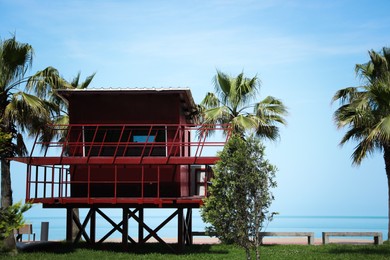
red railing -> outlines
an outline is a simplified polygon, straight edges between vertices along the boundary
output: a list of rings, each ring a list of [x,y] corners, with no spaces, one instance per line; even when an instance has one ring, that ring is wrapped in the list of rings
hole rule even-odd
[[[26,200],[31,200],[48,204],[84,203],[88,204],[99,203],[142,203],[152,200],[154,204],[169,203],[183,198],[180,194],[174,195],[164,194],[172,183],[161,182],[160,170],[166,168],[176,171],[178,165],[197,165],[198,169],[193,171],[188,166],[189,185],[202,185],[203,194],[199,194],[193,189],[184,201],[195,199],[196,203],[201,203],[201,197],[207,195],[207,182],[210,177],[206,174],[200,180],[195,177],[191,177],[191,173],[208,169],[201,165],[213,165],[217,159],[217,151],[222,149],[230,135],[230,130],[228,125],[205,126],[173,124],[165,125],[161,124],[145,125],[128,124],[124,125],[114,124],[98,124],[78,125],[69,125],[51,126],[52,131],[61,137],[61,141],[47,142],[36,140],[27,164]],[[120,179],[119,170],[127,165],[136,165],[142,169],[142,173],[138,179]],[[111,171],[106,174],[97,174],[105,178],[97,178],[94,174],[94,167],[102,167],[106,165]],[[155,174],[151,179],[144,172],[144,167],[155,167]],[[80,174],[79,167],[83,167],[87,175],[84,179],[74,178],[72,174]],[[129,189],[139,190],[139,194],[134,192],[130,195],[123,191],[123,186]],[[94,194],[94,189],[100,189],[102,184],[108,192]],[[43,153],[38,153],[37,145],[46,148]],[[213,142],[207,139],[213,133]],[[125,174],[133,174],[131,171]]]
[[[205,126],[182,124],[152,124],[148,125],[130,124],[72,124],[70,125],[55,125],[50,127],[52,132],[61,140],[48,142],[36,140],[31,151],[30,157],[84,157],[88,158],[93,157],[190,157],[215,156],[215,148],[219,148],[223,147],[230,135],[230,127],[227,125],[213,125]],[[215,141],[209,141],[208,137],[216,132],[217,138],[213,138]],[[41,153],[37,146],[44,147],[44,153]]]
[[[93,176],[88,176],[87,180],[72,180],[71,176],[70,169],[66,167],[46,166],[39,166],[29,165],[27,176],[27,180],[26,201],[32,201],[35,203],[58,204],[74,203],[76,202],[85,204],[104,203],[108,203],[113,204],[130,202],[135,203],[141,203],[145,200],[153,201],[154,204],[159,204],[163,201],[170,202],[181,198],[187,200],[195,199],[199,201],[207,195],[208,182],[210,179],[210,171],[207,171],[204,167],[195,169],[195,177],[193,180],[193,188],[186,197],[179,194],[169,196],[161,194],[162,190],[166,189],[166,184],[160,182],[160,169],[158,165],[155,179],[145,178],[144,173],[139,180],[129,181],[118,180],[116,170],[118,166],[114,165],[115,169],[115,177],[108,180],[91,180]],[[119,193],[118,188],[122,185],[132,189],[137,186],[139,187],[139,194],[134,193],[130,196],[124,195]],[[110,189],[112,193],[103,195],[96,196],[92,190],[95,185],[100,185],[99,188],[103,187]],[[74,195],[74,189],[82,190],[83,195]],[[150,193],[150,187],[153,185],[154,192]],[[204,172],[203,175],[198,175],[199,172]],[[148,187],[149,193],[144,190]]]

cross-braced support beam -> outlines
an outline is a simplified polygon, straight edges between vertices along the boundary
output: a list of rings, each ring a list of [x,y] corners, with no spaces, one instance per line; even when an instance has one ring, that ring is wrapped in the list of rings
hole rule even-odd
[[[185,245],[190,245],[193,243],[192,238],[192,208],[187,208],[186,214],[184,214],[184,208],[178,208],[155,228],[153,229],[146,224],[144,220],[144,208],[137,208],[133,210],[124,207],[122,210],[122,220],[118,223],[116,223],[99,208],[90,208],[82,224],[79,219],[73,212],[73,208],[67,208],[67,222],[66,241],[76,243],[83,237],[85,241],[92,244],[96,243],[96,213],[112,225],[112,229],[103,236],[97,243],[102,243],[116,231],[120,232],[122,235],[122,243],[126,249],[130,241],[133,244],[145,244],[149,239],[153,238],[160,243],[165,245],[174,252],[177,252],[171,245],[167,243],[160,237],[158,233],[162,228],[176,217],[177,217],[177,242],[178,250],[182,251]],[[129,220],[130,218],[134,219],[138,224],[138,242],[129,235]],[[74,240],[72,237],[72,228],[73,222],[78,227],[79,231]],[[90,226],[89,235],[88,234],[86,228],[89,222]],[[144,236],[144,229],[148,232],[148,236]]]

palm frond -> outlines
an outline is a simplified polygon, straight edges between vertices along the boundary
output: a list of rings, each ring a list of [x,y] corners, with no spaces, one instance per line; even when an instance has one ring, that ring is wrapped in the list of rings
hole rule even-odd
[[[70,83],[70,84],[72,87],[73,88],[77,88],[79,86],[79,82],[81,74],[80,70],[77,74]]]
[[[367,139],[363,139],[362,141],[358,143],[358,144],[355,148],[353,153],[351,157],[354,165],[360,165],[363,159],[367,157],[369,153],[370,154],[371,154],[375,151],[378,146],[373,142],[368,141]]]
[[[37,123],[43,121],[50,122],[50,114],[47,108],[47,104],[37,97],[26,93],[21,91],[18,92],[14,93],[10,103],[6,106],[4,115],[7,120],[16,123],[21,129],[23,131],[26,129],[30,131],[31,133],[35,133],[41,129],[36,129]]]
[[[18,133],[16,136],[16,142],[14,150],[16,154],[16,155],[21,156],[26,156],[28,153],[28,151],[24,141],[23,136],[22,134]]]
[[[56,125],[68,125],[69,123],[69,116],[65,114],[66,115],[62,115],[57,117],[53,120],[53,124]]]
[[[341,140],[339,144],[342,146],[343,145],[350,141],[354,140],[359,142],[364,135],[364,132],[367,130],[364,128],[353,127],[355,128],[350,128],[345,134]]]
[[[390,115],[387,116],[382,118],[381,118],[377,124],[371,128],[366,138],[368,142],[373,142],[378,141],[385,144],[390,143]]]
[[[334,95],[332,99],[332,103],[338,100],[340,101],[340,104],[345,104],[346,102],[350,102],[356,97],[356,93],[359,92],[358,88],[356,87],[349,87],[337,91],[335,95]]]
[[[256,135],[261,138],[266,138],[270,140],[275,141],[279,138],[279,128],[274,125],[269,125],[259,124],[256,130]]]
[[[219,100],[215,95],[214,93],[208,92],[205,97],[201,102],[201,105],[205,107],[206,109],[208,108],[212,108],[216,107],[220,105],[220,101]]]
[[[235,96],[232,96],[232,103],[236,105],[237,107],[240,106],[244,106],[249,102],[257,95],[259,83],[257,76],[253,77],[252,79],[248,78],[245,78],[243,73],[242,73],[237,76],[236,81],[234,85],[234,90]]]
[[[95,72],[89,76],[85,79],[85,81],[80,84],[78,84],[76,88],[79,89],[84,89],[88,87],[92,81],[94,77],[96,74],[96,72]]]
[[[355,72],[356,74],[361,80],[366,82],[371,83],[372,80],[371,75],[373,75],[374,68],[374,64],[370,63],[367,63],[363,64],[357,64],[355,67]]]
[[[48,67],[43,70],[39,71],[29,78],[26,87],[27,91],[31,91],[41,98],[53,97],[54,93],[54,90],[59,89],[64,89],[71,88],[71,85],[64,80],[59,74],[58,70],[52,67]]]
[[[341,128],[354,123],[359,115],[356,113],[356,109],[351,104],[347,104],[340,107],[335,111],[333,116],[334,118],[334,120],[338,128]]]
[[[32,65],[33,57],[34,53],[31,45],[23,43],[20,43],[17,41],[15,35],[13,37],[4,41],[0,42],[1,56],[1,62],[2,62],[1,66],[4,71],[1,72],[6,74],[11,78],[16,79],[24,77],[26,72]]]
[[[229,115],[229,111],[228,107],[224,106],[220,106],[220,107],[211,108],[206,110],[204,113],[204,123],[208,124],[213,123],[213,124],[220,123],[226,123],[230,116]]]
[[[221,101],[225,104],[226,104],[226,100],[230,94],[231,90],[231,80],[230,76],[222,72],[217,70],[217,74],[214,79],[214,85],[216,93],[223,99]]]
[[[255,104],[254,110],[254,114],[261,120],[265,123],[272,124],[275,122],[285,125],[287,124],[287,122],[284,117],[289,114],[288,113],[287,108],[283,103],[282,101],[271,96],[267,96],[267,97],[258,103]]]
[[[242,133],[242,134],[248,129],[256,129],[258,125],[258,120],[255,119],[257,118],[250,115],[240,115],[238,116],[233,118],[231,121],[232,128],[235,133]]]

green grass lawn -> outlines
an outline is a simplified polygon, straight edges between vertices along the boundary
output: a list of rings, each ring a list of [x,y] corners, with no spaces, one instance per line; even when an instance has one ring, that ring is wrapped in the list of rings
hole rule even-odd
[[[216,245],[194,245],[186,248],[182,254],[175,254],[162,245],[156,244],[148,244],[140,248],[131,247],[125,252],[120,244],[111,244],[107,243],[100,247],[92,247],[85,244],[72,245],[63,243],[56,243],[24,250],[20,250],[17,256],[0,255],[0,259],[24,259],[28,260],[39,259],[53,259],[57,260],[64,259],[144,259],[239,259],[245,259],[245,253],[243,249],[232,245],[214,244]],[[330,244],[313,246],[305,245],[266,245],[261,247],[262,259],[302,259],[306,260],[311,259],[390,259],[390,245],[382,245],[378,246],[372,245],[352,245]]]

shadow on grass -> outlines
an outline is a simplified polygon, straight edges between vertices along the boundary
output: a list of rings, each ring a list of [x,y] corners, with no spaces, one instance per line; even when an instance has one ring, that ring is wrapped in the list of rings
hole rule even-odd
[[[134,254],[148,254],[152,253],[165,254],[202,254],[206,253],[215,254],[228,254],[230,251],[222,246],[213,247],[213,245],[207,244],[197,244],[189,246],[185,246],[183,250],[180,250],[176,244],[168,244],[172,249],[171,249],[165,245],[157,243],[148,243],[141,245],[129,244],[126,248],[120,243],[108,243],[96,244],[94,245],[82,242],[75,244],[63,242],[47,242],[41,243],[33,243],[25,244],[19,243],[18,247],[18,251],[27,253],[38,252],[58,254],[65,254],[74,252],[79,249],[83,249],[99,251],[122,252],[128,252]],[[174,248],[175,252],[172,251]]]

